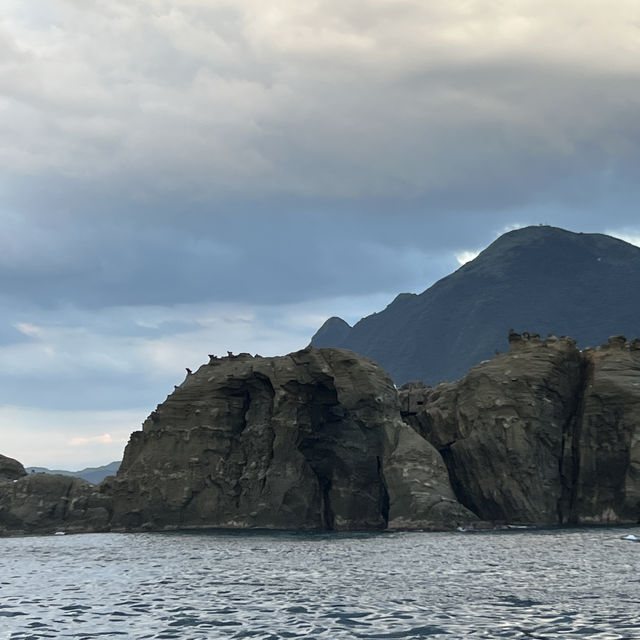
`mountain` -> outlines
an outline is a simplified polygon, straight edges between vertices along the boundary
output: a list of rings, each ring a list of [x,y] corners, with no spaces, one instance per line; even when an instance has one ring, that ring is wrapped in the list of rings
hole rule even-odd
[[[83,479],[93,484],[99,484],[105,477],[116,474],[120,465],[120,461],[115,461],[100,467],[92,467],[83,469],[79,471],[53,470],[41,467],[27,467],[26,470],[28,474],[36,473],[40,473],[60,475],[74,477]]]
[[[640,248],[607,235],[576,233],[548,226],[532,226],[505,233],[474,259],[420,294],[400,294],[382,311],[364,318],[352,327],[339,318],[329,318],[312,338],[312,346],[347,348],[379,362],[399,385],[412,380],[419,380],[432,385],[442,380],[457,380],[472,366],[507,348],[506,337],[510,329],[541,334],[572,335],[580,346],[599,345],[613,334],[640,336]]]

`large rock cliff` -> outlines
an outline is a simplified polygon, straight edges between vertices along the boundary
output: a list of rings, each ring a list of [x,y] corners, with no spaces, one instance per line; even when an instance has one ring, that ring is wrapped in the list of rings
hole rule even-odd
[[[345,350],[309,348],[283,357],[263,358],[243,354],[224,358],[212,358],[195,373],[188,372],[186,379],[146,420],[142,430],[132,435],[116,478],[107,482],[106,491],[114,497],[114,527],[131,528],[200,527],[332,529],[447,528],[476,518],[455,500],[443,461],[434,448],[401,420],[395,386],[378,364]]]
[[[445,383],[432,388],[416,383],[407,384],[399,391],[403,418],[440,451],[446,463],[458,498],[482,519],[526,523],[554,524],[577,523],[632,523],[640,520],[640,341],[627,342],[622,336],[612,338],[603,347],[578,351],[574,341],[568,338],[542,340],[538,337],[511,333],[511,350],[475,367],[458,383]]]
[[[589,523],[640,522],[640,339],[627,343],[622,335],[611,339],[599,349],[588,349],[583,352],[585,363],[584,389],[575,430],[570,441],[574,481],[568,512],[570,522]]]
[[[601,347],[579,351],[573,339],[510,334],[510,351],[478,365],[459,381],[431,388],[419,383],[406,384],[399,392],[378,364],[345,350],[309,348],[277,359],[245,355],[216,358],[191,373],[132,435],[118,474],[97,487],[72,477],[25,474],[21,464],[0,456],[0,533],[25,533],[213,527],[347,530],[360,529],[445,529],[480,521],[535,524],[619,524],[640,522],[640,341],[614,337]]]

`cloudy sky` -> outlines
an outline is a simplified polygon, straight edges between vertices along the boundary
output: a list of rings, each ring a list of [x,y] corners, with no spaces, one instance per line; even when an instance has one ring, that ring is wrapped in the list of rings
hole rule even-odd
[[[543,222],[577,231],[610,233],[640,243],[640,6],[637,1],[453,0],[314,0],[0,0],[0,452],[32,465],[75,469],[119,459],[128,436],[183,377],[185,367],[197,368],[212,353],[247,351],[276,356],[303,347],[326,318],[336,314],[351,322],[385,306],[400,291],[422,291],[509,228]]]

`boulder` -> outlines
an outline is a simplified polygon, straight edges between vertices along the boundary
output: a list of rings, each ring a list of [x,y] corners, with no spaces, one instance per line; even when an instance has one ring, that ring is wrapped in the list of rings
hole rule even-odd
[[[0,456],[0,482],[16,480],[21,477],[27,475],[26,471],[21,463],[14,459],[1,455]]]
[[[5,534],[10,533],[17,534],[52,533],[57,531],[74,532],[103,531],[108,529],[111,515],[111,500],[90,483],[80,479],[67,476],[44,474],[30,474],[15,481],[0,486],[0,533]]]
[[[262,358],[243,355],[214,358],[187,377],[130,438],[117,476],[104,482],[104,490],[113,496],[114,527],[125,529],[154,529],[188,527],[260,528],[344,530],[398,528],[447,528],[476,518],[456,501],[444,464],[435,449],[401,420],[394,384],[378,364],[345,350],[308,348],[284,357]]]

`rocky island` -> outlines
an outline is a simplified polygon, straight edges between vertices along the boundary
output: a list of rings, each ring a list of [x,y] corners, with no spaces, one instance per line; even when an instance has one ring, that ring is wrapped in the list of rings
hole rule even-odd
[[[111,499],[96,486],[81,479],[60,475],[38,474],[27,474],[22,464],[10,458],[0,455],[0,534],[52,533],[60,529],[69,532],[108,531],[111,517]]]
[[[482,519],[523,523],[558,524],[610,524],[637,523],[640,519],[640,340],[627,341],[623,336],[612,337],[601,347],[579,351],[573,339],[510,333],[510,351],[478,365],[459,381],[430,388],[420,384],[407,384],[399,391],[403,417],[443,455],[458,499]]]
[[[456,501],[443,461],[433,446],[401,419],[395,386],[378,364],[345,350],[309,348],[281,358],[255,358],[247,354],[212,360],[187,378],[146,420],[141,431],[133,434],[126,450],[119,474],[105,485],[114,502],[113,526],[125,528],[179,526],[256,527],[310,529],[381,529],[389,527],[442,528],[476,518]]]
[[[0,532],[6,534],[63,531],[126,531],[213,527],[342,530],[404,529],[431,530],[496,523],[551,525],[635,523],[640,520],[640,341],[614,337],[599,348],[579,350],[572,339],[510,333],[510,351],[477,365],[461,380],[432,387],[410,382],[399,390],[377,363],[347,350],[311,347],[282,357],[264,358],[243,354],[211,359],[183,381],[131,436],[118,474],[96,486],[75,478],[25,474],[21,464],[0,456]]]

